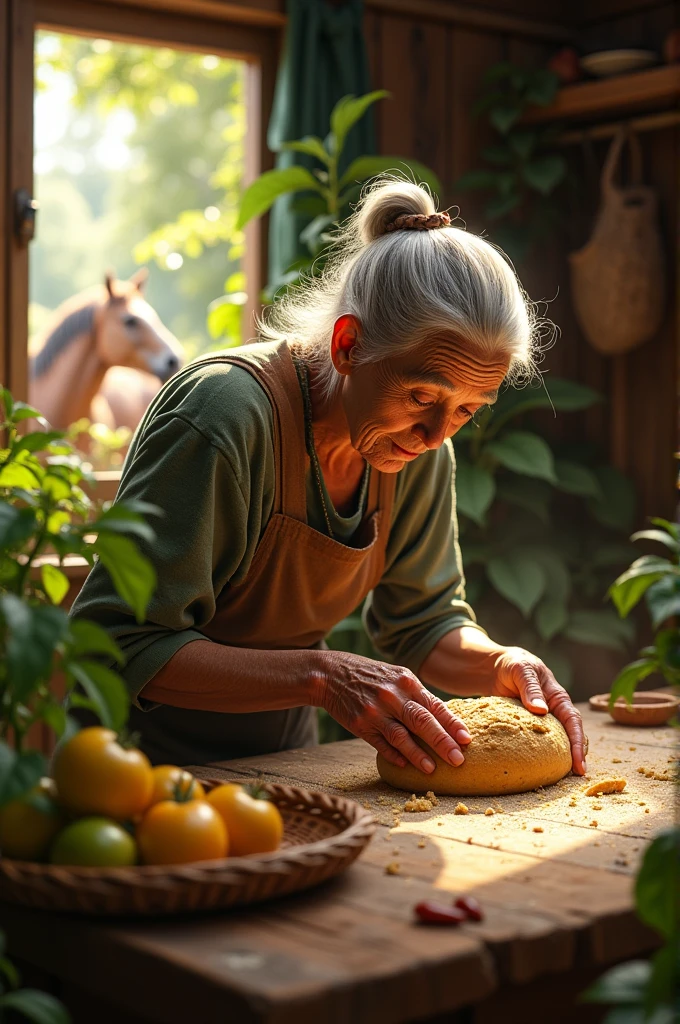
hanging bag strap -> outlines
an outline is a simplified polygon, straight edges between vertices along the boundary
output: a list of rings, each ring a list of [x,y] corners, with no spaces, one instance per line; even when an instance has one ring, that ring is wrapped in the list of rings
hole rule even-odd
[[[629,171],[630,185],[626,188],[626,192],[638,192],[642,196],[645,191],[642,182],[642,154],[640,144],[636,135],[627,124],[620,127],[610,146],[603,168],[601,178],[601,192],[604,200],[619,194],[622,190],[615,182],[615,178],[623,151],[625,145],[628,144],[630,156],[630,166]]]

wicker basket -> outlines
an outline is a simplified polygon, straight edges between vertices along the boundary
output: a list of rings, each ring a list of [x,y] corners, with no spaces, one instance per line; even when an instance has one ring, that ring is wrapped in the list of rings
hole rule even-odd
[[[224,908],[270,899],[320,884],[346,869],[361,854],[377,827],[371,814],[354,801],[333,795],[269,783],[263,787],[280,810],[285,824],[282,847],[273,853],[171,866],[143,866],[120,868],[91,868],[45,865],[0,858],[0,900],[48,910],[107,915],[159,915]],[[219,781],[210,779],[206,788]]]

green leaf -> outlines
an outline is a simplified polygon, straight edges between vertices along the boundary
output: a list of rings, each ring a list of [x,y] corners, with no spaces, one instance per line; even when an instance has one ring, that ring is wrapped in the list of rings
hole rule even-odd
[[[10,462],[0,470],[0,487],[13,487],[24,488],[30,491],[40,486],[40,480],[36,474],[27,466],[14,462]]]
[[[480,525],[484,524],[485,515],[493,500],[495,492],[495,482],[493,477],[487,470],[459,459],[456,466],[456,500],[458,512],[467,516]]]
[[[8,632],[6,647],[7,667],[17,700],[24,700],[50,673],[55,649],[66,633],[68,619],[63,609],[45,605],[32,605],[10,593],[0,594],[0,612],[6,624]]]
[[[53,730],[58,740],[62,737],[65,731],[67,723],[67,717],[65,708],[61,704],[53,703],[42,706],[40,714],[41,720],[50,728]]]
[[[671,562],[658,556],[645,555],[639,558],[623,573],[615,580],[608,590],[608,594],[612,599],[621,617],[625,617],[639,601],[650,586],[666,575],[678,575],[679,571]]]
[[[652,524],[668,531],[674,539],[680,543],[680,526],[677,524],[662,518],[657,517],[653,517],[649,520]]]
[[[111,533],[100,533],[92,546],[99,556],[102,563],[109,573],[117,593],[133,610],[138,623],[142,623],[156,584],[156,574],[153,565],[147,558],[140,554],[132,540],[127,537]]]
[[[42,754],[36,751],[28,751],[20,753],[10,750],[4,742],[0,740],[0,806],[10,801],[22,796],[35,786],[45,772],[46,766],[46,759]]]
[[[602,397],[595,391],[578,383],[560,378],[551,378],[544,375],[540,386],[528,386],[524,388],[506,388],[501,394],[494,407],[493,426],[494,433],[510,419],[536,409],[554,409],[561,412],[582,411],[602,401]]]
[[[624,697],[627,703],[630,704],[637,685],[653,672],[658,671],[658,666],[655,659],[642,659],[629,663],[618,675],[611,686],[609,703],[611,707],[619,697]]]
[[[676,827],[657,835],[646,852],[635,883],[635,896],[637,912],[643,922],[660,933],[667,941],[676,932],[680,923],[680,830]]]
[[[509,134],[507,140],[508,144],[514,155],[522,161],[526,161],[529,158],[535,147],[537,142],[537,132],[529,130],[523,130],[521,131],[514,131]]]
[[[565,637],[578,643],[625,651],[634,636],[634,630],[631,624],[625,620],[621,620],[609,609],[575,610],[570,615],[568,624],[564,631]]]
[[[323,214],[314,218],[300,233],[300,241],[309,248],[311,254],[316,255],[327,242],[331,239],[327,234],[328,230],[337,224],[337,217],[333,214]]]
[[[648,961],[628,961],[616,966],[608,971],[592,985],[587,990],[582,996],[583,1001],[588,1002],[620,1005],[641,1006],[645,989],[651,972],[651,967]]]
[[[497,144],[486,147],[482,152],[483,158],[489,162],[499,166],[506,166],[512,163],[512,153],[508,146],[503,144]],[[512,144],[512,136],[509,136],[508,141]]]
[[[680,630],[673,628],[658,631],[655,637],[654,648],[662,672],[670,682],[680,684]]]
[[[547,525],[550,521],[549,506],[550,500],[553,493],[551,486],[543,480],[510,476],[497,480],[497,498],[531,512],[539,518],[541,522]]]
[[[532,72],[530,82],[525,91],[525,97],[527,101],[533,104],[541,106],[547,106],[551,104],[555,98],[559,85],[559,78],[555,73],[547,69],[539,69]]]
[[[334,137],[335,145],[335,155],[339,156],[343,149],[347,134],[356,122],[360,120],[370,106],[377,101],[390,95],[387,90],[377,90],[359,97],[351,95],[346,95],[339,100],[331,112],[330,121],[331,132]]]
[[[117,674],[98,662],[90,660],[69,663],[69,670],[85,692],[88,698],[92,702],[103,725],[117,732],[122,728],[128,718],[129,698],[123,681]]]
[[[662,530],[643,530],[635,533],[630,537],[631,541],[646,540],[657,542],[665,546],[675,554],[680,553],[680,543],[669,533]]]
[[[676,931],[671,937],[669,942],[652,957],[652,971],[645,994],[645,1007],[647,1014],[647,1024],[677,1024],[680,1005],[678,982],[680,978],[680,934]],[[680,883],[677,874],[674,883],[677,888]],[[659,1016],[665,1009],[666,1015],[665,1020]]]
[[[330,165],[331,158],[325,148],[321,139],[315,136],[308,135],[301,139],[289,142],[285,142],[281,144],[280,149],[300,152],[316,158],[322,162],[327,166]]]
[[[235,304],[229,296],[225,295],[209,303],[206,321],[206,325],[211,338],[215,340],[225,339],[225,348],[240,345],[242,330],[241,324],[243,313],[241,303]]]
[[[15,401],[11,419],[16,423],[23,421],[30,418],[38,418],[42,419],[42,413],[34,407],[20,401]]]
[[[564,157],[559,154],[547,154],[535,158],[523,166],[522,171],[523,178],[529,186],[543,195],[549,195],[566,176],[567,166]]]
[[[247,188],[242,198],[236,228],[241,229],[251,220],[266,213],[279,196],[292,192],[311,190],[322,192],[322,187],[309,170],[300,166],[293,166],[288,168],[266,171]]]
[[[599,482],[592,470],[578,463],[564,460],[555,460],[555,472],[557,479],[557,485],[560,490],[579,495],[599,499],[603,497]]]
[[[20,976],[15,966],[5,957],[0,957],[0,974],[5,978],[7,983],[10,988],[18,988],[20,984]]]
[[[545,591],[547,581],[543,567],[540,563],[514,551],[490,559],[487,568],[488,577],[497,591],[511,603],[518,608],[527,619],[530,615],[532,610]]]
[[[646,592],[645,599],[652,623],[655,629],[672,616],[680,616],[680,577],[668,575],[663,577],[649,587]]]
[[[85,654],[99,654],[108,655],[115,663],[122,665],[125,660],[124,655],[109,633],[96,623],[88,620],[73,617],[69,621],[69,634],[68,657],[78,657]]]
[[[526,431],[513,431],[486,445],[483,451],[493,456],[500,464],[517,473],[546,480],[556,484],[556,479],[552,452],[545,440],[537,435]]]
[[[493,107],[490,111],[489,119],[494,128],[502,135],[506,135],[512,127],[519,119],[522,113],[522,107],[515,102],[509,101],[505,101]]]
[[[588,503],[588,508],[595,519],[604,526],[628,532],[634,520],[636,497],[632,482],[612,466],[607,465],[594,469],[604,497],[600,500],[591,499]]]
[[[553,548],[542,544],[529,544],[514,547],[519,554],[533,559],[542,565],[548,582],[545,595],[566,605],[571,594],[571,576],[564,557]]]
[[[534,614],[534,620],[542,639],[548,641],[563,630],[568,620],[568,610],[564,603],[554,598],[548,598],[541,601]]]
[[[40,431],[27,434],[17,440],[12,450],[15,457],[19,452],[24,451],[33,452],[45,450],[49,448],[52,441],[64,438],[64,432],[56,430],[50,430],[48,431]]]
[[[36,515],[32,509],[19,509],[0,499],[0,548],[18,548],[33,534],[36,523]]]
[[[53,996],[36,989],[24,988],[0,996],[0,1010],[13,1010],[19,1012],[33,1024],[71,1024],[71,1016],[63,1005]]]
[[[70,585],[69,580],[65,573],[53,565],[46,563],[41,566],[41,579],[46,594],[54,605],[60,605],[62,601],[68,592]]]
[[[382,156],[365,156],[358,158],[352,162],[340,180],[339,188],[342,189],[352,182],[363,182],[378,175],[391,172],[398,175],[428,185],[432,192],[437,195],[442,195],[442,185],[436,173],[423,164],[410,158]]]
[[[519,206],[521,200],[519,194],[515,193],[511,194],[502,194],[496,197],[489,202],[486,207],[486,214],[491,219],[495,219],[503,217]]]

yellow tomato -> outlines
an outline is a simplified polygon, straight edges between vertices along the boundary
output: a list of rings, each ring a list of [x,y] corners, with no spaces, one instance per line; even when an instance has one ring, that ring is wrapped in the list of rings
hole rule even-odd
[[[150,802],[150,806],[164,800],[187,799],[203,799],[205,795],[202,784],[188,772],[176,766],[170,765],[159,765],[152,768],[153,776],[153,790]]]
[[[278,808],[265,797],[260,797],[257,789],[251,793],[241,785],[228,783],[216,787],[207,794],[206,801],[218,811],[226,826],[229,835],[231,855],[236,856],[274,851],[279,847],[283,834],[283,822]]]
[[[61,804],[70,811],[82,815],[101,815],[121,820],[132,818],[146,809],[150,802],[154,783],[151,766],[145,755],[135,748],[125,749],[118,741],[114,731],[101,727],[90,727],[82,730],[56,750],[53,767],[53,774]]]
[[[4,857],[22,860],[37,861],[45,860],[53,839],[65,823],[65,817],[54,798],[56,791],[52,779],[44,778],[32,789],[20,798],[10,801],[0,809],[0,851]]]
[[[150,807],[137,827],[136,836],[141,859],[144,864],[179,864],[227,857],[229,846],[227,830],[219,814],[205,800],[195,799],[182,802],[167,800],[157,803]]]

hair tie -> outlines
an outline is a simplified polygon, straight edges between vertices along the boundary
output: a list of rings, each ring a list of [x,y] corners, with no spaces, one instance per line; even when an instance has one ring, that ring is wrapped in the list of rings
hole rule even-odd
[[[392,222],[386,225],[385,230],[386,233],[400,230],[413,230],[422,231],[439,229],[451,225],[451,218],[447,212],[437,212],[429,215],[423,214],[404,214],[400,215]]]

